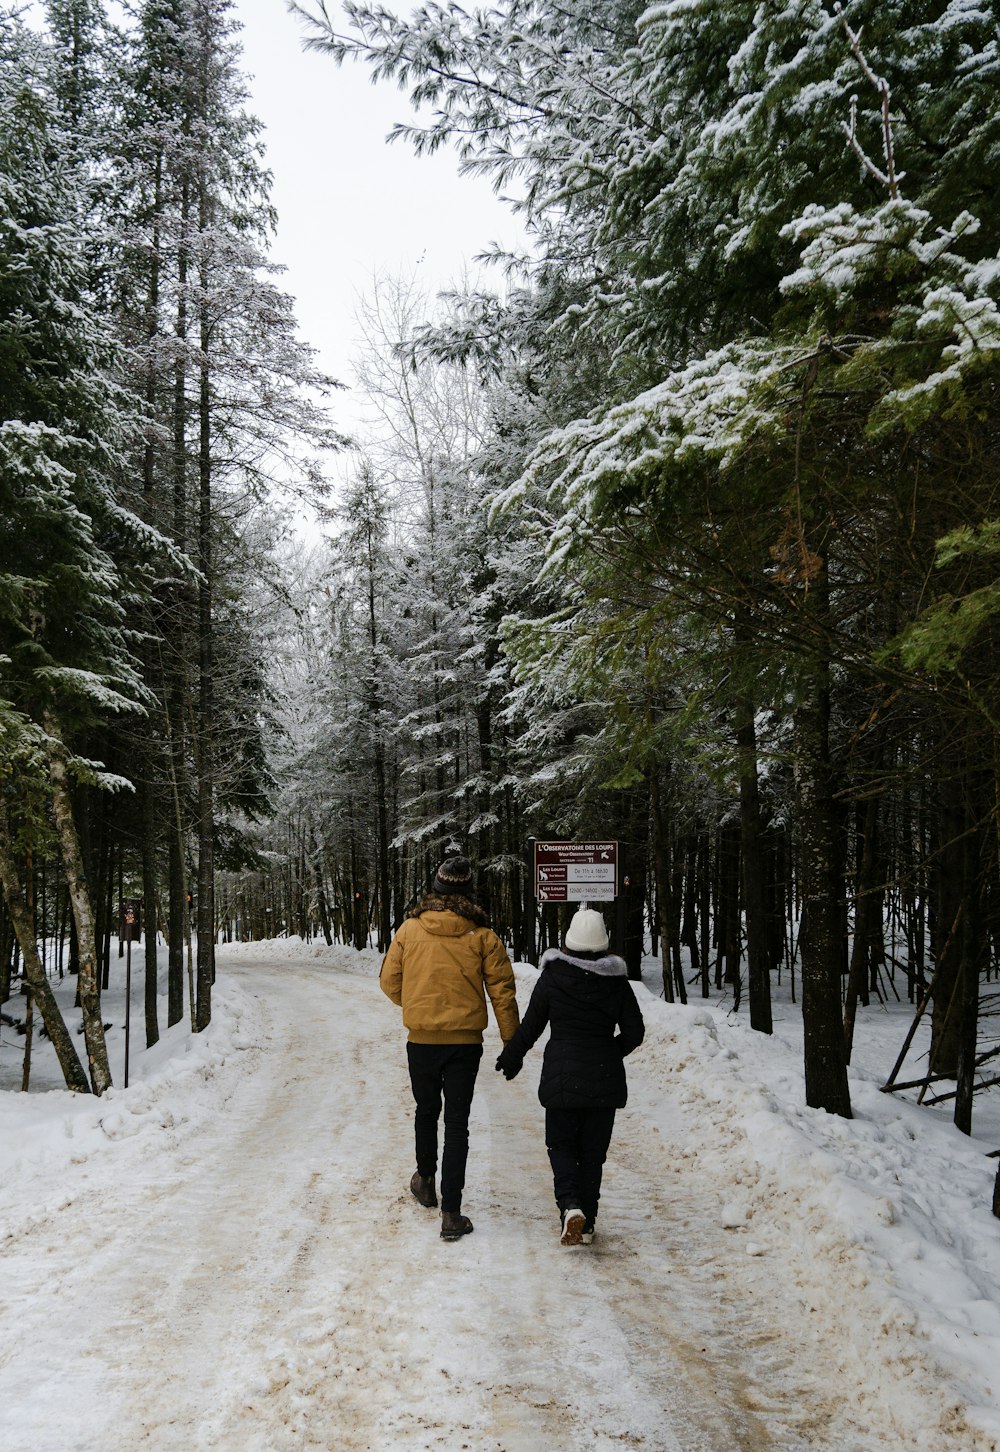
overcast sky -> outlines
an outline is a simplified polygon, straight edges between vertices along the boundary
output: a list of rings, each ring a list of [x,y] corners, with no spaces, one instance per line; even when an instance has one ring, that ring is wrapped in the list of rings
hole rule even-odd
[[[411,117],[407,96],[388,81],[373,87],[361,64],[338,67],[330,57],[303,52],[301,25],[280,0],[236,0],[254,112],[265,125],[268,163],[274,175],[273,197],[279,219],[273,259],[287,267],[283,287],[296,298],[301,336],[319,350],[321,365],[343,383],[351,383],[350,363],[357,351],[353,318],[359,296],[370,291],[374,272],[410,274],[430,292],[457,280],[468,262],[491,241],[518,246],[522,235],[517,221],[481,178],[459,177],[457,157],[451,150],[418,159],[405,143],[384,140],[393,122]],[[335,405],[339,423],[352,427],[352,405],[349,397]],[[336,0],[327,0],[332,15],[337,13]]]

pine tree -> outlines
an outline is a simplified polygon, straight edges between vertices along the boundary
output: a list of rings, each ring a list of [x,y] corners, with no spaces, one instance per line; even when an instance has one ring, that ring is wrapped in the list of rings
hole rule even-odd
[[[0,629],[5,757],[16,769],[6,784],[14,797],[5,810],[25,814],[27,788],[38,789],[46,777],[75,920],[80,960],[80,990],[91,1082],[98,1095],[111,1084],[100,1011],[93,906],[70,789],[71,776],[107,786],[122,786],[76,752],[73,741],[101,718],[143,709],[144,695],[124,623],[127,599],[139,588],[138,579],[124,568],[130,550],[147,554],[158,542],[116,499],[115,487],[131,414],[113,380],[115,347],[86,290],[87,270],[78,240],[81,205],[73,174],[52,160],[59,155],[58,128],[47,86],[47,58],[41,43],[13,17],[3,17],[0,28],[3,51],[0,249],[5,292],[0,338],[0,475],[6,541],[17,546],[3,562]]]
[[[149,793],[161,802],[169,848],[169,1019],[175,1022],[182,1010],[184,944],[190,941],[189,903],[194,898],[197,923],[197,993],[191,1016],[199,1029],[210,1021],[215,939],[214,880],[220,830],[217,722],[222,710],[214,681],[228,666],[220,655],[219,608],[232,592],[225,577],[254,545],[250,531],[242,536],[222,522],[263,500],[274,483],[311,496],[323,488],[316,455],[341,443],[317,401],[330,386],[297,336],[290,301],[275,285],[265,249],[273,221],[257,123],[248,113],[232,7],[207,0],[158,0],[143,7],[124,83],[126,127],[120,145],[130,183],[123,198],[128,275],[140,279],[138,311],[123,292],[121,317],[143,357],[148,427],[143,457],[143,510],[162,525],[198,568],[197,585],[181,574],[161,595],[152,624],[163,644],[147,666],[147,679],[159,697],[165,745],[148,765]],[[188,869],[188,840],[197,842],[195,873]]]

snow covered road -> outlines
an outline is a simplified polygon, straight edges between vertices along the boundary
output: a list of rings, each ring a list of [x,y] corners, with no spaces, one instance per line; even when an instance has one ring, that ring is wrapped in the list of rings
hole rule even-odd
[[[633,1103],[619,1117],[595,1245],[561,1249],[535,1091],[539,1054],[511,1085],[492,1072],[495,1030],[491,1029],[473,1111],[466,1207],[477,1231],[454,1245],[439,1240],[437,1213],[421,1209],[406,1190],[412,1167],[412,1113],[399,1015],[378,992],[370,954],[330,965],[253,956],[250,948],[223,961],[239,1010],[231,1054],[195,1064],[171,1096],[143,1083],[102,1103],[74,1099],[65,1134],[72,1143],[95,1120],[106,1153],[39,1154],[35,1211],[3,1242],[0,1404],[5,1452],[286,1452],[323,1448],[327,1452],[554,1452],[633,1447],[652,1452],[819,1448],[847,1451],[981,1446],[910,1364],[893,1369],[872,1352],[881,1332],[878,1307],[848,1265],[836,1286],[796,1226],[757,1211],[750,1242],[727,1243],[727,1229],[744,1234],[728,1174],[671,1141],[656,1033],[630,1063]],[[848,1318],[851,1335],[829,1337],[838,1316]]]

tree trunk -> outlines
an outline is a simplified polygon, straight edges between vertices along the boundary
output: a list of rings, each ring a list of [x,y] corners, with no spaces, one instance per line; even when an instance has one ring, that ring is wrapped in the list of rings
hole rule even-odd
[[[939,817],[939,838],[934,884],[935,888],[932,939],[937,984],[933,1001],[929,1071],[952,1078],[957,1075],[960,1043],[960,1013],[958,1009],[963,937],[962,920],[966,906],[964,887],[965,855],[963,836],[966,829],[966,820],[960,797],[960,783],[956,773],[943,783]]]
[[[184,1014],[184,950],[187,916],[187,881],[184,857],[184,831],[180,795],[180,784],[185,767],[183,744],[179,731],[174,731],[171,705],[167,703],[164,710],[164,722],[167,739],[166,759],[170,782],[173,821],[169,836],[167,926],[168,952],[168,1027],[180,1021]],[[178,722],[180,718],[179,698],[175,696]],[[173,694],[177,689],[173,683],[169,688]]]
[[[102,910],[99,927],[98,942],[102,965],[102,990],[108,989],[110,985],[111,940],[113,935],[115,878],[114,871],[114,843],[110,825],[105,817],[103,831],[107,838],[107,846],[106,853],[102,855],[105,865],[105,874],[104,889],[101,895]]]
[[[26,990],[27,996],[26,1001],[24,1027],[24,1047],[22,1065],[21,1093],[28,1092],[30,1085],[30,1077],[34,1022],[33,1017],[33,996],[29,986]]]
[[[45,728],[49,739],[48,758],[54,813],[76,930],[79,958],[78,988],[92,1090],[97,1095],[103,1094],[112,1084],[103,1025],[97,975],[97,959],[93,909],[75,822],[67,778],[64,748],[55,718],[46,717]]]
[[[203,308],[201,316],[201,362],[199,394],[199,487],[198,560],[200,575],[198,593],[199,675],[198,719],[198,824],[197,983],[195,1029],[201,1031],[211,1022],[211,998],[215,975],[214,837],[215,786],[214,773],[214,681],[211,435],[211,400],[208,353],[210,343],[209,324]],[[209,223],[203,183],[199,221],[203,236]],[[204,271],[201,278],[203,290],[209,285]]]
[[[153,783],[155,754],[151,747],[147,752],[145,778],[142,787],[142,840],[141,851],[144,934],[144,1009],[146,1045],[151,1048],[159,1039],[157,994],[158,984],[157,950],[156,803]],[[163,204],[163,153],[158,147],[155,155],[146,310],[146,359],[145,400],[149,418],[155,417],[160,382],[157,343],[160,327],[161,224]],[[146,519],[156,518],[157,472],[157,434],[150,428],[146,432],[143,456],[143,493]],[[146,680],[151,684],[154,677],[155,654],[152,645],[147,645],[143,652]]]
[[[332,946],[333,938],[323,877],[320,850],[316,839],[314,827],[310,821],[310,858],[317,899],[317,907],[321,929],[323,933],[325,941],[328,946]]]
[[[866,803],[863,818],[863,843],[857,878],[854,931],[844,1016],[844,1034],[846,1059],[850,1064],[858,999],[867,1005],[867,987],[873,936],[872,925],[873,909],[877,909],[881,900],[875,889],[876,843],[879,803],[879,797],[871,796]]]
[[[368,946],[369,930],[369,923],[367,915],[367,883],[361,881],[361,855],[359,851],[354,819],[354,810],[353,801],[349,797],[347,805],[350,824],[349,846],[351,897],[351,940],[355,948],[359,950]]]
[[[482,786],[477,794],[477,814],[485,821],[492,815],[493,801],[493,783],[495,779],[492,704],[492,692],[485,687],[474,708],[479,754],[479,770]],[[494,901],[494,883],[493,876],[480,872],[480,892],[483,905],[498,931],[503,932]],[[493,858],[493,827],[480,828],[480,859],[484,866]],[[491,642],[486,651],[484,669],[487,674],[493,669],[495,651]],[[500,888],[499,878],[495,887]]]
[[[17,939],[11,922],[9,913],[3,900],[2,881],[0,879],[0,1006],[9,999],[12,968],[12,959]]]
[[[748,698],[739,704],[736,732],[739,766],[740,794],[740,849],[744,908],[746,921],[750,1020],[752,1029],[768,1034],[773,1031],[767,937],[767,926],[758,775],[757,745],[753,704]]]
[[[17,871],[6,803],[0,801],[0,881],[13,928],[22,953],[25,975],[58,1059],[67,1088],[82,1093],[89,1093],[88,1080],[49,983],[35,944],[34,929]]]
[[[31,1062],[34,1030],[34,1002],[30,986],[23,988],[26,995],[24,1026],[24,1046],[22,1068],[21,1092],[28,1092],[30,1085]],[[33,853],[29,850],[26,855],[26,864],[25,877],[27,898],[26,903],[27,915],[32,927],[33,933],[37,935],[37,908],[34,887],[34,876]]]
[[[740,920],[741,830],[740,823],[727,819],[721,825],[717,834],[718,848],[718,882],[717,931],[719,947],[719,965],[724,964],[724,979],[733,993],[733,1012],[739,1012],[742,995],[742,962]]]
[[[369,660],[368,707],[374,732],[373,753],[376,817],[376,890],[378,906],[376,923],[378,948],[383,953],[387,950],[391,934],[390,913],[390,884],[385,753],[382,729],[382,706],[380,684],[376,671],[379,644],[376,596],[376,541],[374,535],[373,522],[369,517],[367,524],[369,643]]]
[[[645,917],[645,897],[647,878],[647,845],[649,833],[649,797],[646,782],[626,790],[623,803],[624,810],[622,839],[619,844],[619,894],[618,909],[621,921],[621,950],[627,966],[629,979],[641,982],[641,966],[644,949]]]
[[[702,996],[707,999],[710,994],[711,901],[711,850],[707,828],[702,828],[699,835],[697,851],[696,882],[696,931],[698,935]]]
[[[675,915],[672,899],[669,862],[659,773],[654,766],[649,776],[653,861],[660,931],[661,972],[665,1002],[675,1002],[672,967],[673,920]]]
[[[159,1040],[158,1013],[157,909],[156,858],[156,820],[153,782],[147,778],[142,787],[142,846],[141,851],[143,895],[144,989],[144,1006],[146,1047],[152,1047]]]
[[[184,748],[184,702],[186,665],[189,643],[189,585],[179,579],[172,588],[171,606],[174,613],[169,638],[172,659],[164,681],[164,724],[167,737],[174,811],[174,830],[171,834],[169,865],[168,941],[168,1027],[180,1021],[184,1013],[184,954],[188,917],[187,884],[181,794],[188,776]],[[174,359],[171,468],[172,486],[172,535],[178,549],[187,550],[188,518],[188,319],[189,230],[191,214],[190,184],[186,179],[181,184],[178,215],[179,239],[177,246],[176,311],[174,326],[176,350]]]
[[[958,1010],[956,1014],[958,1029],[957,1091],[953,1121],[959,1130],[968,1135],[972,1133],[972,1105],[975,1086],[978,1029],[980,974],[989,962],[989,946],[983,914],[983,860],[991,861],[979,822],[979,804],[976,797],[977,773],[971,773],[966,783],[966,829],[963,841],[964,885],[963,899],[964,905],[960,937],[961,949]]]
[[[840,836],[833,796],[829,740],[830,686],[828,661],[820,648],[806,661],[802,683],[802,698],[795,713],[799,803],[800,873],[803,918],[800,937],[806,1104],[849,1118],[852,1114],[846,1068],[839,982],[842,958],[841,921],[838,904],[843,884],[839,868]],[[814,609],[825,611],[825,578],[814,583]]]
[[[682,899],[682,917],[680,935],[681,945],[687,947],[692,971],[702,982],[702,997],[707,996],[708,986],[702,975],[702,957],[700,949],[698,906],[698,844],[696,836],[692,834],[686,837],[683,846],[683,883],[679,886]]]
[[[675,838],[672,842],[669,834],[667,839],[672,916],[670,938],[671,962],[676,995],[679,1002],[686,1005],[688,1000],[682,955],[682,932],[680,916],[682,902],[686,893],[684,853],[681,843]],[[697,971],[697,949],[696,946],[691,960],[693,968]]]

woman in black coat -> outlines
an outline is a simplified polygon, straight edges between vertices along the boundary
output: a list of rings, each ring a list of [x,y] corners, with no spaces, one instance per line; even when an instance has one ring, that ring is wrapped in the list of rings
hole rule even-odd
[[[613,1131],[616,1110],[627,1104],[627,1085],[623,1059],[644,1040],[644,1022],[622,959],[608,952],[609,938],[600,912],[580,908],[571,921],[562,950],[550,949],[540,959],[540,974],[521,1024],[497,1060],[496,1069],[512,1080],[521,1069],[525,1055],[550,1024],[550,1039],[545,1049],[538,1094],[545,1111],[546,1144],[553,1173],[555,1198],[561,1214],[560,1239],[565,1246],[593,1241],[603,1169]]]

